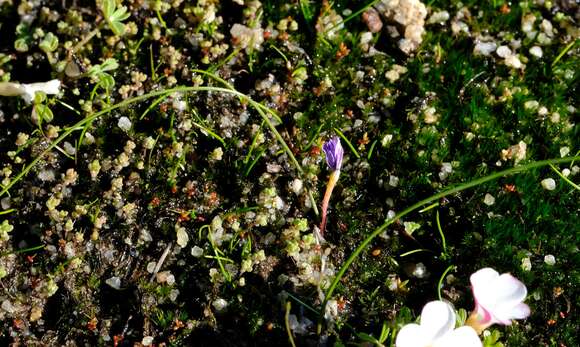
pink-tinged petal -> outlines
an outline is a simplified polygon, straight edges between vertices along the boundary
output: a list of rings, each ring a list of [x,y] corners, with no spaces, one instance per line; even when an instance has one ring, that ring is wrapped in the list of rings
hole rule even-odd
[[[482,343],[478,336],[477,332],[472,328],[468,326],[463,326],[458,328],[439,339],[431,346],[436,347],[481,347]]]
[[[488,309],[495,301],[495,289],[494,284],[498,277],[499,279],[499,273],[491,268],[485,268],[478,271],[471,275],[470,280],[472,287],[473,294],[475,299],[478,304]]]
[[[401,329],[398,334],[396,340],[396,347],[428,347],[431,341],[427,339],[421,327],[417,324],[408,324]]]
[[[476,307],[477,321],[473,323],[479,326],[488,326],[495,323],[500,323],[506,325],[511,324],[511,319],[521,319],[527,317],[530,313],[529,307],[523,303],[527,295],[527,288],[523,283],[509,273],[505,273],[500,275],[494,270],[490,268],[485,268],[473,274],[470,279],[473,287],[473,292],[476,303]]]
[[[443,336],[452,331],[456,323],[456,316],[454,310],[448,303],[441,301],[433,301],[426,304],[423,309],[421,315],[420,323],[423,334],[427,337],[429,341],[433,341]]]

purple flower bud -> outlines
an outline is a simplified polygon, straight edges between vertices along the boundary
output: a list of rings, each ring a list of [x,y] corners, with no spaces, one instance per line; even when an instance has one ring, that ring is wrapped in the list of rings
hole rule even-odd
[[[340,139],[336,136],[324,143],[323,148],[326,158],[327,164],[331,170],[336,171],[340,170],[341,168],[344,152],[343,148],[341,144]]]

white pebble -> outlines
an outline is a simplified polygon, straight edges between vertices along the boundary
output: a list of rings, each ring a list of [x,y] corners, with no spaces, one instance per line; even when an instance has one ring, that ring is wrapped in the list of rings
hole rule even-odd
[[[203,249],[197,246],[193,246],[191,250],[191,255],[195,257],[201,257],[203,254]]]
[[[437,11],[439,12],[434,12],[430,17],[428,21],[428,24],[440,23],[444,23],[446,21],[450,18],[449,12],[445,11]]]
[[[424,264],[420,262],[421,263],[416,264],[416,265],[412,273],[412,275],[419,279],[424,278],[427,274],[427,270]]]
[[[120,290],[121,286],[121,281],[119,277],[115,276],[113,276],[105,281],[106,284],[113,288],[117,290]]]
[[[553,266],[556,262],[556,260],[554,256],[550,254],[549,254],[544,257],[544,262],[548,265]]]
[[[568,177],[570,175],[571,171],[567,168],[566,168],[562,170],[562,174],[564,177]]]
[[[530,271],[532,267],[531,261],[529,257],[527,257],[523,259],[522,260],[521,266],[522,270],[526,271]]]
[[[184,227],[182,227],[178,226],[177,228],[176,226],[176,233],[177,243],[181,248],[185,248],[187,244],[189,241],[189,237],[187,232]]]
[[[555,189],[556,185],[555,180],[551,178],[548,178],[541,181],[541,184],[544,189],[551,191]]]
[[[491,194],[487,193],[484,198],[484,203],[489,206],[493,205],[495,203],[495,199]]]
[[[486,56],[490,55],[490,54],[496,50],[497,46],[498,45],[494,42],[477,42],[474,48],[474,54],[480,54]]]
[[[221,311],[226,308],[228,304],[227,301],[221,298],[219,298],[212,302],[213,307],[218,311]]]
[[[129,131],[132,125],[132,124],[128,117],[122,116],[118,121],[118,127],[122,129],[122,130],[126,132]]]
[[[532,46],[529,51],[531,55],[532,55],[538,58],[542,58],[543,54],[541,47],[537,46]]]
[[[55,174],[53,170],[49,169],[43,169],[45,170],[41,170],[38,174],[38,178],[42,181],[53,181],[55,178]]]
[[[516,55],[510,55],[506,57],[505,60],[506,65],[512,67],[516,69],[519,69],[523,67],[523,65],[520,60]]]
[[[151,336],[146,336],[142,339],[141,344],[144,346],[149,346],[153,344],[154,338]]]
[[[293,180],[291,184],[291,189],[294,193],[294,194],[298,195],[302,192],[303,188],[303,181],[297,178]]]
[[[499,57],[505,58],[512,55],[512,53],[509,47],[502,45],[497,48],[496,53]]]

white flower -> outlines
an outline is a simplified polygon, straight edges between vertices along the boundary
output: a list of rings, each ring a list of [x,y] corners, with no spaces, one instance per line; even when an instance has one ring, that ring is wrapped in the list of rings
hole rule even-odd
[[[500,274],[492,268],[484,268],[471,275],[470,279],[476,304],[475,310],[470,317],[467,324],[473,327],[479,332],[496,323],[507,325],[511,324],[511,319],[523,319],[529,316],[530,312],[530,308],[524,303],[527,293],[527,288],[522,282],[508,273]]]
[[[21,96],[29,104],[34,98],[36,92],[39,91],[43,92],[46,94],[58,94],[60,90],[60,86],[61,84],[59,80],[54,79],[47,82],[42,82],[27,84],[22,84],[11,82],[0,82],[0,95],[5,96]]]
[[[442,301],[433,301],[426,304],[423,309],[421,315],[420,324],[409,324],[403,327],[399,333],[396,340],[396,347],[470,347],[474,346],[481,347],[482,344],[475,330],[467,325],[454,330],[456,322],[456,315],[453,309],[449,304]]]

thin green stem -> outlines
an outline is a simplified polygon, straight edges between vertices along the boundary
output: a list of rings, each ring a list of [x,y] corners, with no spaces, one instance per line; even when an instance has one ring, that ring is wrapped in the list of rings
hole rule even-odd
[[[451,265],[444,271],[439,280],[437,289],[438,299],[442,301],[441,290],[444,278],[448,273],[456,268],[454,265]]]
[[[352,153],[356,156],[357,159],[360,159],[360,155],[353,145],[352,144],[348,139],[339,129],[335,128],[334,127],[334,131],[345,141],[347,145],[350,149]]]
[[[553,164],[549,164],[553,171],[554,171],[566,182],[576,189],[579,190],[580,190],[580,186],[579,186],[563,175],[561,171],[556,168]]]
[[[439,211],[437,209],[436,214],[436,221],[437,227],[441,237],[442,241],[443,254],[446,256],[447,256],[447,250],[446,243],[446,239],[441,226],[440,219]]]
[[[291,302],[287,300],[286,304],[285,321],[285,325],[288,336],[289,341],[292,347],[296,347],[290,326],[289,319],[290,312],[291,308]]]
[[[580,40],[575,40],[571,42],[558,54],[558,55],[554,60],[551,65],[553,67],[557,64],[566,53],[578,42],[580,42]]]
[[[442,198],[477,186],[490,181],[506,176],[553,164],[558,164],[570,162],[576,160],[580,160],[580,156],[569,157],[545,160],[533,162],[494,173],[448,189],[433,195],[414,204],[396,215],[392,218],[387,220],[367,237],[361,243],[345,261],[331,284],[326,292],[325,298],[321,306],[322,308],[319,319],[322,320],[324,309],[328,301],[332,296],[337,286],[351,265],[377,236],[384,232],[387,227],[409,214],[419,209],[426,204],[430,204]]]
[[[6,252],[0,254],[0,258],[4,257],[11,254],[19,254],[36,251],[37,250],[42,249],[47,245],[41,245],[35,246],[33,247],[20,249],[12,251]]]
[[[232,94],[246,101],[257,110],[281,145],[300,175],[304,174],[303,170],[290,149],[285,142],[264,111],[264,109],[271,110],[267,107],[256,102],[244,94],[232,89],[218,87],[200,86],[195,86],[187,87],[181,86],[174,88],[156,91],[131,98],[105,108],[79,121],[67,129],[34,159],[6,185],[1,188],[0,197],[8,192],[12,186],[13,186],[29,173],[44,156],[54,149],[73,132],[78,129],[82,129],[85,125],[91,123],[96,119],[114,110],[155,97],[168,95],[174,93],[201,92],[218,92]],[[315,203],[312,203],[313,209],[318,216],[318,211]],[[313,199],[310,193],[311,201]]]

